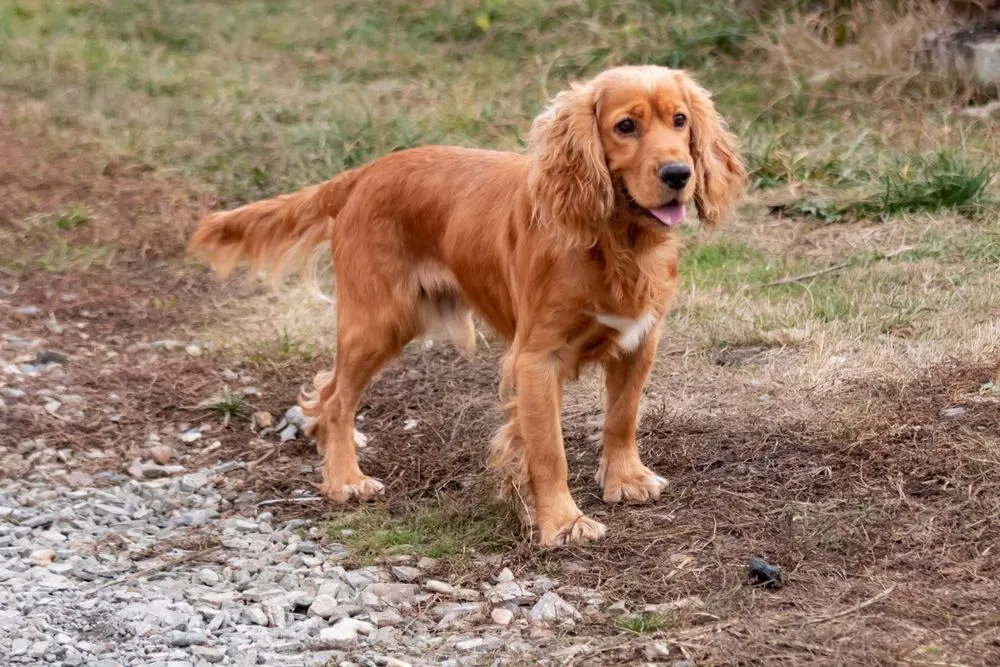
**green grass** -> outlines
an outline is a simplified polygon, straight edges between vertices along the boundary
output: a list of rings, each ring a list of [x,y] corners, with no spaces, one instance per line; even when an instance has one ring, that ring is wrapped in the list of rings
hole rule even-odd
[[[756,26],[737,10],[685,0],[626,1],[458,0],[423,7],[403,0],[283,3],[266,0],[239,2],[167,2],[87,3],[21,0],[0,8],[0,86],[46,102],[52,129],[93,138],[110,154],[127,154],[167,172],[210,184],[228,204],[294,189],[393,150],[426,143],[450,143],[518,149],[530,121],[547,98],[571,79],[623,62],[658,62],[712,72],[717,65],[737,57]],[[721,95],[727,79],[713,74],[706,83]]]
[[[618,621],[617,625],[620,629],[639,634],[651,634],[671,627],[674,623],[672,618],[665,614],[653,612],[646,612],[629,616]]]
[[[682,254],[680,271],[683,287],[699,289],[721,288],[733,291],[783,278],[791,273],[808,271],[811,267],[803,263],[791,263],[785,259],[769,254],[758,248],[745,243],[725,238],[717,240],[690,244]]]
[[[331,521],[327,527],[327,534],[333,539],[344,542],[356,558],[363,562],[371,562],[388,555],[403,554],[457,561],[474,552],[484,554],[500,552],[513,546],[519,532],[508,508],[494,500],[457,505],[444,501],[440,504],[433,504],[393,514],[383,506],[364,508]]]
[[[976,164],[959,151],[943,150],[932,153],[914,156],[886,168],[880,178],[880,188],[875,192],[842,202],[826,197],[804,198],[782,207],[783,211],[793,216],[814,218],[822,222],[838,222],[848,219],[866,219],[882,221],[906,213],[938,213],[946,211],[974,217],[990,210],[1000,210],[988,191],[996,172],[996,164],[992,159]],[[763,183],[772,184],[774,168],[759,166],[759,178]]]
[[[281,330],[277,331],[271,336],[255,339],[251,343],[240,346],[239,356],[253,364],[279,364],[291,361],[310,361],[320,356],[321,350],[314,342],[297,338],[286,327]]]
[[[901,213],[953,211],[960,214],[975,215],[992,206],[996,210],[996,203],[989,200],[986,189],[994,177],[996,166],[993,161],[978,165],[971,162],[960,152],[940,151],[932,154],[917,156],[911,160],[888,171],[883,175],[881,191],[861,200],[847,204],[846,212],[859,217],[885,219]]]
[[[52,217],[52,223],[58,230],[69,231],[87,223],[89,220],[89,213],[85,207],[74,204]]]
[[[245,416],[249,410],[248,404],[245,398],[241,395],[232,391],[227,387],[200,404],[199,407],[206,409],[213,413],[222,420],[224,424],[228,424],[231,420]]]

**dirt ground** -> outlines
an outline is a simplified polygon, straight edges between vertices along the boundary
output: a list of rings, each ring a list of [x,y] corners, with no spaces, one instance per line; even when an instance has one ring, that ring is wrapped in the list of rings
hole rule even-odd
[[[462,575],[472,581],[499,560],[519,573],[542,572],[600,590],[610,599],[624,599],[631,609],[659,603],[668,619],[648,634],[622,629],[615,621],[569,630],[571,636],[597,638],[599,649],[588,655],[553,656],[562,664],[620,664],[646,658],[645,646],[660,640],[697,664],[997,664],[1000,660],[1000,554],[995,550],[1000,533],[1000,400],[981,389],[997,376],[987,356],[956,355],[927,365],[902,364],[890,372],[843,374],[832,383],[800,371],[814,361],[799,347],[757,341],[709,348],[683,337],[683,312],[675,336],[664,335],[664,351],[647,395],[640,442],[646,463],[671,482],[660,501],[644,506],[605,507],[592,477],[598,459],[591,421],[600,414],[599,378],[590,376],[570,390],[564,422],[574,495],[584,510],[609,525],[609,537],[593,547],[543,551],[530,543],[530,534],[502,515],[495,524],[512,538],[501,552],[461,562]],[[149,433],[171,434],[203,421],[213,424],[206,444],[179,452],[184,466],[236,459],[255,463],[226,481],[232,493],[256,492],[265,500],[315,493],[318,460],[310,444],[255,437],[245,416],[256,409],[281,415],[313,373],[329,364],[329,348],[277,355],[268,339],[256,348],[226,343],[230,332],[282,317],[285,301],[244,280],[221,285],[183,256],[184,237],[212,199],[133,167],[103,163],[84,147],[54,146],[41,136],[23,136],[0,123],[0,227],[24,244],[2,251],[9,266],[0,273],[0,321],[8,363],[17,361],[12,339],[33,340],[69,355],[64,382],[88,405],[84,419],[65,421],[31,400],[7,407],[1,434],[6,443],[38,437],[91,454],[89,470],[125,473],[131,461],[146,454]],[[404,359],[382,372],[364,400],[362,429],[374,438],[362,464],[388,487],[378,510],[399,517],[438,507],[475,507],[491,495],[493,483],[484,469],[485,448],[500,419],[495,403],[499,347],[485,340],[475,360],[466,361],[448,347],[412,345]],[[88,223],[61,236],[69,250],[59,258],[50,256],[51,237],[34,227],[73,201],[91,210]],[[228,384],[235,373],[254,387],[243,412],[226,425],[199,404]],[[747,561],[756,555],[782,567],[787,585],[778,590],[748,585]],[[280,512],[341,521],[357,510],[320,503],[273,505]],[[32,463],[9,452],[3,463],[11,475]]]

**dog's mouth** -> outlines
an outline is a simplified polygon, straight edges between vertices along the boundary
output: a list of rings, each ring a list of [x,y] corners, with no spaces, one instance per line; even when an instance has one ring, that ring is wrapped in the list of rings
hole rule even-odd
[[[638,213],[647,217],[652,218],[664,225],[670,227],[678,225],[683,222],[686,214],[686,208],[684,204],[675,199],[668,202],[662,206],[653,208],[646,208],[640,205],[635,201],[626,189],[624,192],[629,208]]]

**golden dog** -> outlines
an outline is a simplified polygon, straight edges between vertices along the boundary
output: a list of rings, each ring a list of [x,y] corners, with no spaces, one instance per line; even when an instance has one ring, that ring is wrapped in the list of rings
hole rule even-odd
[[[508,396],[507,422],[493,443],[491,459],[528,501],[543,545],[579,543],[602,537],[606,526],[583,515],[569,492],[560,418],[563,383],[590,362],[604,365],[607,401],[603,430],[603,450],[597,476],[607,502],[657,499],[666,482],[642,464],[636,442],[637,413],[642,390],[656,353],[660,327],[677,286],[677,229],[692,201],[702,222],[714,226],[738,202],[746,180],[737,145],[706,93],[684,72],[654,66],[618,67],[559,94],[532,125],[529,155],[432,145],[393,153],[299,192],[206,216],[192,239],[192,251],[208,258],[222,277],[244,259],[260,270],[280,275],[305,263],[320,244],[331,244],[336,281],[338,342],[334,372],[316,377],[316,392],[302,396],[302,405],[323,460],[323,493],[339,502],[381,493],[383,484],[361,472],[355,453],[355,412],[361,395],[376,372],[413,338],[433,329],[445,331],[463,351],[474,348],[473,311],[510,344],[502,369],[501,395]]]

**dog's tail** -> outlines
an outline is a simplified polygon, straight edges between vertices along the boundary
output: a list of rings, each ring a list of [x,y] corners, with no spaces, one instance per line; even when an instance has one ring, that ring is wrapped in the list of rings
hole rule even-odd
[[[212,213],[202,219],[189,245],[189,251],[207,260],[220,278],[226,277],[242,261],[247,260],[255,270],[265,274],[276,283],[296,270],[304,270],[317,247],[330,239],[334,219],[345,204],[359,176],[359,169],[353,169],[339,174],[327,182],[306,188],[298,192],[248,204],[230,211]]]

